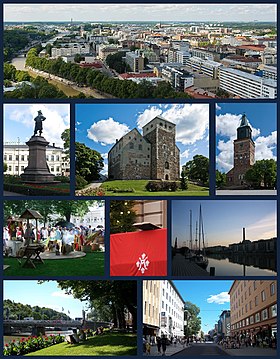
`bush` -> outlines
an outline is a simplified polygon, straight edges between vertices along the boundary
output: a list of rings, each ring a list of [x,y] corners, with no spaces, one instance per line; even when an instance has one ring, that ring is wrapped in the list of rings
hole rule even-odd
[[[11,192],[13,192],[18,194],[22,194],[30,196],[37,196],[41,195],[45,196],[62,195],[69,195],[70,193],[70,189],[61,188],[57,187],[50,187],[53,185],[47,186],[49,185],[37,185],[29,184],[31,185],[20,184],[4,183],[4,190]]]
[[[121,189],[119,188],[112,188],[111,191],[112,189],[113,193],[134,193],[136,192],[134,188]]]
[[[6,174],[4,176],[4,183],[7,184],[19,184],[21,182],[21,178],[19,176]]]
[[[54,178],[55,180],[60,182],[63,183],[70,183],[70,177],[66,176],[55,176]]]
[[[82,176],[78,175],[77,174],[75,178],[76,180],[76,190],[83,189],[88,183]]]
[[[170,191],[175,192],[179,187],[178,183],[175,181],[149,181],[146,185],[146,190],[150,192],[166,191]]]

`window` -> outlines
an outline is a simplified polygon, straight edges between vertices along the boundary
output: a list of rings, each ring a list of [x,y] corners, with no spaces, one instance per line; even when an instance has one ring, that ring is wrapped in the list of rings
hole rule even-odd
[[[275,294],[275,283],[273,283],[275,282],[271,283],[270,288],[270,294],[271,296]]]
[[[11,162],[12,158],[12,155],[9,155],[9,159]]]
[[[10,166],[12,165],[8,166],[8,171],[12,171],[12,166]]]
[[[269,310],[266,309],[262,310],[261,314],[262,320],[264,320],[268,319],[268,311]]]
[[[142,144],[139,144],[138,149],[141,150],[142,150]]]
[[[21,166],[21,171],[24,171],[24,166]]]
[[[131,141],[129,144],[129,149],[134,149],[134,145]]]
[[[246,326],[250,325],[249,324],[249,318],[246,318]]]
[[[19,158],[19,155],[16,155],[16,159],[18,162]]]
[[[59,172],[60,171],[60,167],[58,165],[56,168],[56,172]]]
[[[8,160],[7,159],[7,156],[5,154],[4,156],[4,161]]]
[[[258,296],[256,296],[255,299],[255,306],[259,305],[258,304]]]
[[[54,155],[51,156],[51,161],[54,161]]]
[[[277,304],[276,304],[272,306],[271,307],[271,317],[276,317],[277,315]]]
[[[265,291],[262,291],[261,294],[262,301],[265,301],[266,300],[266,296]]]
[[[18,166],[15,166],[15,170],[16,172],[20,169],[19,168]]]
[[[21,160],[24,161],[24,155],[21,155]]]
[[[259,322],[260,320],[260,315],[261,314],[257,313],[255,315],[255,323]]]
[[[250,324],[254,324],[254,316],[252,316],[254,315],[250,316]]]
[[[51,167],[51,172],[54,172],[54,167]]]
[[[166,161],[165,164],[165,169],[169,169],[169,162]]]
[[[144,314],[146,315],[147,306],[147,302],[145,300],[144,307]]]

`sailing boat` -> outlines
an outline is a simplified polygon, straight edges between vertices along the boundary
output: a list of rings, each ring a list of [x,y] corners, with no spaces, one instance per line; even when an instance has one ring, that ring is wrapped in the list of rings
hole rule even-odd
[[[199,232],[198,239],[199,245],[198,250],[193,260],[196,264],[205,269],[207,268],[208,264],[208,260],[205,256],[205,250],[204,231],[202,215],[202,211],[201,206],[200,204],[199,221]],[[197,237],[196,239],[196,244],[197,242]],[[202,251],[201,249],[202,246]]]
[[[196,256],[195,255],[195,254],[192,249],[192,210],[190,210],[190,232],[189,236],[190,234],[189,243],[189,247],[188,251],[185,251],[185,259],[191,259]]]

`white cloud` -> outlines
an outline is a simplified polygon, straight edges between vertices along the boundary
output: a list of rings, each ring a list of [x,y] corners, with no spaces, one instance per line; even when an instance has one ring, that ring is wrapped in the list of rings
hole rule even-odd
[[[217,111],[221,110],[221,106],[220,108],[219,104],[216,104],[216,109]]]
[[[114,119],[110,117],[106,120],[101,120],[91,125],[91,126],[87,131],[88,134],[87,137],[95,142],[99,142],[103,145],[110,145],[115,143],[116,139],[119,139],[131,130],[129,128],[126,124],[121,124],[121,123],[114,121]]]
[[[38,114],[38,110],[41,110],[43,114],[46,119],[43,123],[43,135],[49,143],[54,143],[59,146],[63,146],[63,142],[61,139],[61,135],[64,130],[70,126],[70,106],[63,104],[54,105],[44,104],[34,104],[30,105],[24,104],[16,105],[12,105],[8,104],[10,105],[5,105],[5,120],[18,122],[22,124],[26,127],[30,129],[30,138],[33,134],[34,124],[35,124],[34,119]]]
[[[190,155],[190,151],[188,149],[186,150],[182,153],[180,155],[181,158],[185,158],[188,159]]]
[[[207,135],[209,124],[209,106],[206,104],[176,104],[171,106],[167,109],[161,109],[155,106],[152,106],[144,111],[143,113],[138,116],[137,123],[138,128],[141,128],[155,117],[158,115],[160,115],[167,120],[176,124],[176,141],[186,145],[194,144],[196,141],[204,139]]]
[[[73,296],[65,293],[66,292],[61,291],[57,291],[50,294],[52,295],[50,296],[54,297],[58,297],[66,299],[73,299]]]
[[[108,159],[108,153],[102,153],[101,155],[103,159]]]
[[[239,126],[242,115],[240,113],[239,115],[227,113],[226,114],[218,115],[216,118],[216,133],[223,137],[223,138],[218,141],[217,148],[220,151],[216,158],[217,164],[217,168],[223,171],[228,172],[233,166],[233,154],[234,146],[233,142],[236,138],[237,132],[237,127]],[[276,158],[273,154],[273,150],[275,149],[277,141],[277,132],[275,131],[267,136],[260,136],[261,130],[254,127],[250,124],[252,131],[252,137],[255,143],[256,148],[255,155],[256,160]]]
[[[108,164],[106,163],[104,163],[104,166],[101,172],[101,174],[106,175],[108,175]]]
[[[208,299],[207,297],[207,301],[208,303],[223,304],[230,302],[230,297],[228,293],[229,292],[221,292],[221,293],[213,295],[210,295]]]

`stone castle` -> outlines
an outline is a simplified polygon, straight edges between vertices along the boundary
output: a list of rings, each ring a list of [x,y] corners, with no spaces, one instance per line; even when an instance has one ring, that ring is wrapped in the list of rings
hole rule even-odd
[[[250,126],[247,118],[245,114],[243,114],[241,120],[239,127],[237,129],[237,139],[234,140],[234,166],[226,175],[226,182],[227,186],[233,186],[244,187],[246,186],[245,175],[248,170],[254,165],[255,161],[255,145],[252,139],[252,130]]]
[[[108,178],[112,180],[118,179],[127,180],[143,179],[160,180],[178,180],[180,176],[180,151],[175,142],[176,132],[176,125],[160,116],[157,116],[143,127],[143,135],[135,128],[125,135],[115,143],[108,153]]]

